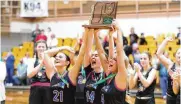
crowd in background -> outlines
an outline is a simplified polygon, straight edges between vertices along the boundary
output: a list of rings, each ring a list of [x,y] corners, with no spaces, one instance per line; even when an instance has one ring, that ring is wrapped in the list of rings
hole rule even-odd
[[[46,35],[47,37],[47,43],[48,49],[50,49],[57,46],[58,45],[58,41],[55,34],[54,34],[49,26],[47,29],[47,31],[43,30],[45,29],[40,29],[38,24],[37,23],[36,28],[32,33],[32,42],[35,42],[35,38],[39,35]]]
[[[25,57],[22,59],[20,61],[18,65],[16,70],[16,74],[14,74],[15,72],[14,64],[15,60],[15,58],[11,52],[10,52],[6,55],[8,56],[4,59],[1,59],[1,65],[0,67],[6,70],[7,75],[5,80],[6,86],[21,85],[28,85],[29,83],[27,76],[28,61],[30,60],[29,53],[26,53]],[[127,56],[132,55],[134,59],[134,63],[139,63],[140,57],[139,58],[140,53],[138,48],[140,44],[141,45],[146,45],[148,44],[145,38],[144,33],[141,33],[140,37],[136,34],[134,29],[133,26],[130,30],[130,34],[129,36],[130,40],[130,44],[129,44],[127,39],[124,35],[123,38],[123,43],[125,52]],[[47,41],[48,49],[51,49],[57,46],[58,45],[58,41],[55,34],[52,32],[50,27],[47,28],[47,31],[44,30],[39,28],[39,26],[37,23],[36,28],[32,33],[32,41],[35,42],[36,37],[39,35],[46,35],[47,37]],[[156,57],[154,58],[153,56],[152,63],[153,67],[155,67],[159,72],[160,82],[160,86],[162,90],[162,95],[165,100],[166,98],[167,80],[168,75],[167,73],[167,69],[160,63]],[[108,40],[109,40],[107,36],[103,39],[103,46],[106,53],[108,54],[108,50],[109,44]],[[181,30],[179,27],[179,32],[176,37],[178,40],[177,44],[179,45],[181,40]],[[167,57],[169,57],[168,52],[166,52],[163,54]],[[0,76],[1,80],[3,79],[1,75]]]

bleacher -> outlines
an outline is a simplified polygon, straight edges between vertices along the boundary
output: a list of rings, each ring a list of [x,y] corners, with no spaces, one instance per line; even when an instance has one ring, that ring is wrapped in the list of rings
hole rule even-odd
[[[35,57],[33,56],[34,52],[33,54],[34,50],[34,43],[32,42],[25,42],[21,45],[23,46],[18,46],[12,47],[11,51],[13,54],[15,58],[15,62],[14,64],[15,68],[16,68],[21,58],[22,59],[24,57],[27,52],[28,52],[31,58]],[[58,38],[58,44],[59,48],[61,46],[71,46],[73,47],[75,45],[76,41],[77,40],[73,38],[69,38],[61,39],[63,38]],[[2,58],[5,58],[8,52],[2,52]],[[77,46],[76,51],[79,50],[80,47],[78,47]]]
[[[148,44],[146,45],[139,45],[139,49],[140,53],[145,51],[149,52],[152,56],[155,54],[160,43],[164,41],[162,40],[164,40],[166,36],[165,34],[162,34],[158,36],[156,37],[158,38],[154,38],[154,36],[146,36],[145,38]],[[169,54],[169,56],[171,60],[175,60],[174,54],[176,51],[180,46],[181,45],[177,45],[178,39],[175,39],[175,35],[176,34],[172,34],[172,36],[174,39],[171,43],[170,41],[165,48],[165,52],[166,50]],[[130,61],[133,62],[133,57],[131,56],[133,55],[129,56]]]
[[[162,34],[156,37],[156,38],[153,36],[146,36],[145,38],[148,44],[146,45],[139,45],[139,51],[142,52],[147,51],[153,56],[155,53],[157,49],[157,46],[163,41],[166,36],[165,34]],[[25,42],[21,45],[23,46],[16,46],[12,48],[12,52],[15,58],[15,68],[16,68],[18,64],[20,59],[24,57],[27,52],[29,53],[31,58],[33,57],[33,49],[34,43],[32,42]],[[174,60],[175,60],[174,54],[176,51],[180,46],[176,44],[178,40],[176,39],[171,42],[169,42],[165,48],[167,52],[168,52],[171,59]],[[61,38],[57,38],[58,40],[58,47],[63,46],[69,46],[73,47],[76,43],[77,40],[74,38],[64,38],[66,39]],[[6,57],[7,53],[8,52],[2,52],[2,58]],[[133,61],[133,56],[131,55],[130,54],[129,58],[132,63]],[[76,51],[78,51],[80,47],[78,47],[77,46]],[[128,41],[128,43],[130,42],[129,37],[127,37]],[[171,36],[175,38],[175,34],[171,34],[173,35]]]

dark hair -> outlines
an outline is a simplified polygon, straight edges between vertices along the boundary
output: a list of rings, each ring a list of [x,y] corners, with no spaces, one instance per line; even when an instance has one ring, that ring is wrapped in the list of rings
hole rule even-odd
[[[37,50],[35,50],[35,54],[36,58],[34,65],[35,68],[39,63],[39,60]],[[46,41],[40,41],[35,43],[35,47],[37,47],[38,43],[45,43],[46,47],[47,50],[48,47]]]
[[[36,67],[39,63],[39,59],[36,51],[36,55],[35,53],[36,57],[36,59],[34,63],[34,67]]]
[[[142,52],[146,54],[147,54],[147,55],[150,61],[152,58],[152,57],[150,53],[146,51],[147,52]]]
[[[75,54],[75,56],[78,56],[79,55],[79,51],[76,51]]]
[[[51,32],[51,28],[49,27],[48,28]]]
[[[62,52],[60,53],[63,53],[65,55],[66,59],[66,61],[69,61],[69,64],[68,64],[66,69],[67,71],[70,66],[70,63],[71,61],[69,56]],[[57,54],[53,56],[54,57],[56,57]]]
[[[150,65],[152,65],[151,62],[152,57],[150,53],[148,52],[141,52],[147,55],[149,59],[150,63]]]
[[[39,41],[35,43],[35,47],[37,47],[38,43],[45,43],[47,49],[48,47],[46,41]]]
[[[71,61],[69,56],[64,53],[66,57],[66,61],[69,61],[69,64],[68,64],[66,69],[67,71],[70,66],[70,63]]]

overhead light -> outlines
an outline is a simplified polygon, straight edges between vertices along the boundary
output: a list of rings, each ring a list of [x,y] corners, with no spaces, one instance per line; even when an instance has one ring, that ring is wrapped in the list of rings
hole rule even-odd
[[[69,2],[69,0],[63,0],[64,4],[68,4]]]

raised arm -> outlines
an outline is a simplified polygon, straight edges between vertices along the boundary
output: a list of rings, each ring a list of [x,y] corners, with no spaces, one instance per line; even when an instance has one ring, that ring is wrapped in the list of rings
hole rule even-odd
[[[88,35],[88,39],[87,46],[85,51],[84,62],[84,67],[88,67],[86,66],[90,65],[91,49],[92,49],[93,41],[93,35],[94,37],[93,33],[94,35],[93,31],[95,30],[91,30],[92,32]]]
[[[75,58],[75,53],[70,53],[69,55],[71,62],[72,65],[76,64],[75,63],[74,56]],[[77,48],[79,44],[79,39],[77,35],[77,39],[75,45],[74,44],[73,49],[76,53],[76,48]]]
[[[165,69],[170,69],[170,66],[173,65],[173,62],[169,59],[163,55],[163,52],[166,46],[169,41],[172,41],[172,38],[166,38],[160,45],[158,49],[156,54],[161,63],[167,68]]]
[[[147,79],[143,76],[141,72],[138,73],[138,76],[141,82],[145,88],[149,87],[156,78],[156,71],[157,70],[153,69],[152,70],[149,74],[148,78]]]
[[[109,35],[109,59],[112,59],[114,55],[114,45],[113,34],[114,30],[110,30]]]
[[[131,89],[135,88],[135,87],[137,83],[138,77],[137,73],[135,74],[131,74],[129,78],[129,88]]]
[[[126,55],[124,50],[124,58],[126,70],[129,66],[130,65],[131,66],[129,62],[129,59]]]
[[[117,44],[116,48],[117,54],[117,58],[118,72],[115,79],[116,79],[116,84],[117,82],[116,86],[117,84],[118,88],[122,89],[126,89],[127,79],[127,73],[125,65],[124,57],[124,53],[123,44],[122,34],[118,26],[116,24],[115,28],[117,31],[117,39],[116,46]]]
[[[63,50],[66,50],[70,52],[74,52],[72,48],[68,46],[61,46],[63,47],[59,47],[48,50],[44,52],[44,56],[41,57],[44,57],[43,63],[40,65],[44,64],[44,65],[46,68],[46,73],[48,78],[51,79],[55,72],[54,62],[51,57],[55,56],[57,53]]]
[[[127,68],[130,75],[129,78],[129,88],[132,89],[136,86],[138,78],[138,76],[136,72],[135,73],[135,69],[134,71],[132,67],[129,63],[128,65],[128,68]]]
[[[78,54],[76,61],[77,60],[72,68],[69,73],[69,77],[73,84],[76,85],[77,77],[79,73],[81,67],[84,57],[86,48],[88,35],[91,35],[93,31],[94,30],[89,31],[88,29],[85,29],[83,40],[83,42],[79,52],[79,56]]]
[[[96,50],[98,51],[98,55],[100,59],[102,67],[103,67],[104,72],[107,72],[108,68],[108,60],[106,56],[106,54],[103,48],[98,36],[99,34],[99,30],[95,30],[94,37],[95,38]]]

